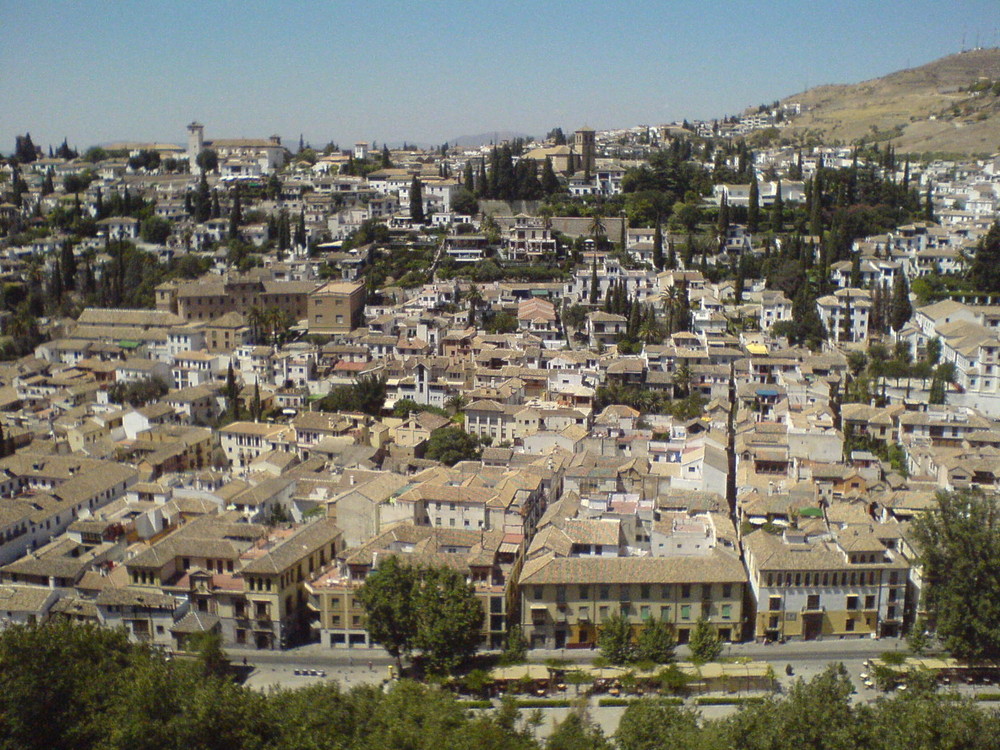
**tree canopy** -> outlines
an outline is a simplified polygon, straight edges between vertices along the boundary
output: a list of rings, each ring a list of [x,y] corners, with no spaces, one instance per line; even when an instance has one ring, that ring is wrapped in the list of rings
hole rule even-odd
[[[425,666],[432,672],[448,673],[474,652],[480,641],[484,612],[471,586],[459,572],[451,568],[415,566],[390,557],[383,560],[368,576],[357,596],[367,614],[367,628],[372,639],[384,647],[399,663],[416,650],[420,651]]]
[[[479,439],[457,427],[447,427],[436,430],[430,436],[425,454],[426,458],[439,461],[450,466],[460,461],[478,459],[481,453],[481,444]]]
[[[925,603],[931,624],[948,650],[958,657],[973,659],[997,658],[1000,654],[1000,508],[997,497],[970,490],[938,493],[935,507],[915,520],[913,530],[924,569],[923,577],[927,587]]]

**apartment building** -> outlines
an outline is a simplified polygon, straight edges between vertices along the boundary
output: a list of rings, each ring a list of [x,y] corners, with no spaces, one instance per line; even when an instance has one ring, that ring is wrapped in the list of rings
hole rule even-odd
[[[776,640],[780,638],[811,640],[828,637],[856,637],[895,636],[902,632],[907,606],[908,561],[897,551],[897,530],[873,524],[852,526],[834,533],[821,518],[804,524],[800,528],[788,527],[779,535],[760,529],[745,536],[743,542],[751,595],[755,605],[753,632],[757,639]]]

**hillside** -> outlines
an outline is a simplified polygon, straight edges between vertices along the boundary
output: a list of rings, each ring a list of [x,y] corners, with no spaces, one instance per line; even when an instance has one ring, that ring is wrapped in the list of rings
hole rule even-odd
[[[784,103],[799,102],[803,107],[802,113],[791,120],[789,128],[781,134],[803,137],[817,136],[825,142],[851,143],[863,139],[868,141],[892,139],[898,153],[930,151],[981,154],[1000,151],[1000,84],[1000,62],[1000,48],[970,51],[946,57],[916,68],[899,71],[883,77],[851,85],[825,85],[783,99]]]

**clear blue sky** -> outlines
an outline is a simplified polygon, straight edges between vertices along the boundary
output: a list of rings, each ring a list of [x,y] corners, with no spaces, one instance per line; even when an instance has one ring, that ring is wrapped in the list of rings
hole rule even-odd
[[[185,142],[185,124],[196,118],[206,125],[206,137],[261,137],[276,133],[293,146],[301,133],[316,146],[333,140],[343,146],[358,140],[440,142],[465,134],[510,130],[540,135],[557,124],[570,131],[584,124],[602,128],[721,116],[819,84],[857,82],[960,51],[964,32],[967,45],[998,46],[1000,7],[996,0],[868,0],[864,2],[663,0],[639,2],[494,2],[431,0],[424,2],[298,2],[210,1],[48,2],[44,0],[0,0],[0,153],[11,153],[15,134],[30,131],[36,145],[59,144],[65,136],[76,147],[117,140]]]

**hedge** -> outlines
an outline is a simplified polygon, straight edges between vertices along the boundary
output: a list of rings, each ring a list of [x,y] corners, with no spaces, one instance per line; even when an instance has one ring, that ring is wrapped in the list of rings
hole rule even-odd
[[[696,698],[695,703],[700,706],[721,705],[733,705],[756,704],[763,703],[766,699],[762,697],[700,697]]]
[[[572,704],[570,700],[564,699],[520,699],[515,701],[515,706],[519,708],[569,708]]]
[[[676,697],[664,697],[660,698],[653,696],[649,698],[623,698],[617,697],[603,698],[599,699],[598,704],[601,707],[628,706],[634,703],[644,700],[652,700],[665,703],[669,705],[683,705],[683,699]]]

